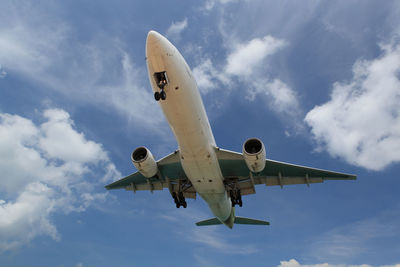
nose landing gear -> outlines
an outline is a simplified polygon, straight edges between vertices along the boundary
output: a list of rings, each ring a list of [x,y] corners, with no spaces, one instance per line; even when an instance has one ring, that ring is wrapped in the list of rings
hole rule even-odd
[[[168,83],[168,78],[166,73],[165,71],[163,72],[158,72],[154,73],[154,78],[157,85],[160,89],[160,91],[154,93],[154,97],[156,101],[163,100],[167,99],[166,98],[166,94],[164,90],[164,88]]]

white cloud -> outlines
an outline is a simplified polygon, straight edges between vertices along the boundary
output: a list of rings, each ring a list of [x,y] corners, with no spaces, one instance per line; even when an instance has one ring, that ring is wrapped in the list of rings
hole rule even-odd
[[[262,61],[268,56],[274,54],[277,50],[282,48],[286,43],[282,40],[278,39],[268,35],[262,38],[255,38],[244,44],[238,44],[232,52],[228,55],[227,59],[227,63],[225,71],[228,74],[240,76],[248,76],[253,74],[255,68],[259,66]]]
[[[272,109],[281,113],[293,116],[295,116],[300,107],[297,98],[296,94],[288,85],[284,83],[280,80],[276,79],[272,81],[259,79],[254,81],[251,88],[249,88],[247,98],[253,102],[258,95],[264,95],[271,99],[269,102],[272,104]]]
[[[116,85],[102,85],[96,88],[92,87],[93,90],[97,90],[101,103],[112,106],[118,111],[128,116],[128,118],[136,122],[140,122],[140,125],[144,127],[151,127],[151,131],[162,133],[162,136],[165,137],[165,127],[168,127],[163,117],[160,109],[152,94],[152,90],[144,86],[140,86],[136,83],[144,77],[147,79],[147,73],[145,76],[136,69],[130,57],[127,53],[122,51],[121,54],[122,78]]]
[[[35,125],[32,121],[17,115],[5,114],[0,114],[0,171],[2,175],[0,182],[0,191],[3,199],[0,199],[0,251],[9,250],[27,243],[38,235],[46,235],[58,240],[60,236],[50,218],[55,213],[68,213],[74,211],[83,211],[97,202],[105,201],[106,193],[95,193],[93,188],[106,180],[110,181],[116,177],[120,177],[119,173],[111,162],[100,144],[87,140],[84,134],[76,131],[68,113],[59,109],[50,109],[43,112],[43,117],[47,120],[39,125]],[[99,174],[99,180],[91,180],[87,178]]]
[[[221,235],[216,227],[226,227],[220,224],[220,226],[201,227],[201,228],[197,227],[193,229],[190,235],[188,236],[189,240],[195,243],[201,244],[213,249],[213,250],[217,250],[223,253],[229,254],[231,253],[249,255],[247,254],[252,254],[258,252],[257,248],[251,245],[245,244],[241,244],[240,247],[231,243],[224,238],[222,234]]]
[[[179,41],[181,36],[180,36],[182,32],[188,25],[187,18],[184,19],[184,20],[172,23],[167,30],[166,35],[167,37],[172,39],[176,41]]]
[[[299,263],[299,262],[294,259],[292,259],[288,261],[281,261],[279,266],[277,267],[346,267],[343,265],[331,265],[327,263],[319,264],[307,265],[303,265]]]
[[[208,11],[214,8],[215,5],[219,3],[221,4],[225,4],[234,2],[237,0],[209,0],[205,2],[204,8],[207,12]]]
[[[293,119],[296,130],[300,130],[303,126],[299,123],[300,119],[298,117],[302,113],[296,92],[280,79],[272,79],[264,66],[268,66],[268,58],[286,45],[285,41],[268,35],[262,38],[255,38],[245,43],[239,43],[235,41],[230,42],[234,48],[227,56],[226,63],[221,69],[214,67],[212,62],[208,57],[193,69],[193,74],[196,79],[199,89],[204,95],[222,87],[228,92],[236,86],[241,88],[245,87],[243,91],[247,100],[252,101],[260,98],[266,101],[268,107],[275,112]]]
[[[298,102],[296,94],[289,86],[279,79],[276,78],[272,80],[264,67],[268,64],[267,58],[286,45],[285,41],[268,35],[262,38],[255,38],[246,43],[236,43],[233,50],[227,57],[227,63],[224,68],[224,75],[219,74],[219,77],[225,77],[225,81],[231,81],[233,77],[237,77],[246,87],[246,98],[251,101],[255,100],[257,96],[262,95],[267,96],[266,100],[268,104],[272,104],[272,109],[278,113],[282,113],[286,115],[297,115],[300,106]]]
[[[233,237],[224,235],[222,231],[225,226],[221,225],[217,226],[199,227],[194,224],[197,221],[203,220],[209,216],[208,214],[192,208],[193,209],[187,209],[181,212],[179,211],[173,216],[162,214],[158,216],[165,220],[172,226],[177,235],[181,236],[182,239],[201,246],[202,247],[206,248],[226,254],[242,254],[246,255],[256,253],[260,250],[252,244],[241,243],[239,245],[231,240]],[[168,207],[164,207],[164,210],[170,209],[169,202]]]
[[[371,265],[365,264],[357,265],[353,265],[341,264],[337,265],[325,263],[319,264],[300,264],[297,260],[293,259],[292,259],[288,261],[281,261],[279,266],[277,267],[372,267]],[[379,267],[399,267],[400,265],[400,264],[395,264],[397,265],[379,265]]]
[[[0,79],[5,78],[7,75],[7,73],[2,67],[0,63]]]
[[[394,205],[393,208],[374,215],[368,218],[350,223],[343,226],[336,227],[321,235],[314,236],[309,242],[310,250],[309,254],[318,260],[331,261],[346,261],[350,259],[356,259],[369,255],[375,251],[376,244],[385,239],[384,252],[380,252],[383,259],[386,255],[397,255],[400,250],[398,243],[400,236],[400,216],[398,212],[399,205]]]
[[[208,259],[210,258],[202,255],[200,255],[195,253],[193,256],[195,260],[196,261],[198,266],[207,267],[216,267],[221,266]]]
[[[234,84],[232,81],[235,77],[246,83],[255,81],[256,83],[265,81],[269,76],[262,67],[268,65],[267,58],[285,46],[286,42],[268,35],[262,38],[255,38],[246,43],[240,43],[231,39],[230,43],[234,48],[228,53],[225,66],[221,68],[215,68],[210,58],[206,58],[193,68],[193,73],[198,83],[200,89],[203,93],[207,93],[214,89],[221,83],[226,86]],[[279,97],[278,92],[270,94],[275,97]],[[251,91],[252,95],[256,94],[256,91]],[[281,85],[284,82],[280,81]],[[279,80],[275,79],[274,82]]]
[[[4,199],[0,205],[0,235],[1,239],[0,244],[0,251],[11,249],[29,241],[37,235],[47,235],[52,237],[53,239],[58,240],[59,238],[56,228],[49,220],[50,214],[54,211],[55,201],[53,198],[54,192],[53,190],[44,184],[38,182],[34,182],[27,185],[24,190],[15,201],[11,201],[5,202]]]
[[[373,170],[381,170],[391,163],[400,162],[400,82],[399,78],[400,66],[400,45],[381,45],[383,52],[382,56],[373,60],[358,60],[353,67],[353,77],[351,81],[345,82],[338,82],[334,84],[330,100],[324,104],[313,108],[305,117],[305,121],[311,128],[315,139],[321,148],[327,150],[330,155],[343,158],[349,163]]]
[[[194,67],[192,71],[197,83],[199,89],[202,93],[206,94],[217,87],[218,80],[216,75],[218,71],[213,67],[211,60],[207,58],[205,60],[195,67]]]
[[[70,118],[68,113],[62,110],[56,109],[44,111],[44,116],[48,121],[42,124],[40,128],[43,135],[39,138],[38,146],[45,152],[47,157],[61,160],[67,162],[95,162],[99,160],[106,160],[107,157],[101,146],[95,142],[86,140],[83,134],[76,132],[73,128],[73,123]],[[65,144],[65,140],[68,140],[68,145]],[[79,154],[75,152],[79,150]]]
[[[17,73],[27,79],[39,82],[43,87],[57,91],[65,97],[77,102],[94,105],[99,105],[114,109],[134,122],[138,122],[142,127],[149,127],[155,132],[162,131],[159,124],[163,122],[160,110],[152,95],[152,91],[147,87],[148,83],[143,77],[148,77],[145,68],[140,68],[134,64],[130,55],[124,50],[125,44],[118,38],[107,33],[99,31],[90,35],[84,40],[76,40],[77,30],[61,17],[54,16],[59,11],[57,5],[50,5],[51,12],[41,9],[40,5],[28,5],[23,7],[15,2],[8,2],[5,7],[0,10],[0,63],[10,73]],[[148,120],[148,114],[153,114],[152,119]]]

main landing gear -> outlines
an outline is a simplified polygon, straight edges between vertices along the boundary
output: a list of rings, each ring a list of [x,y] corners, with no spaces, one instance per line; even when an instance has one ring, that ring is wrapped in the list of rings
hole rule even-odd
[[[183,194],[184,193],[180,191],[180,192],[176,193],[178,192],[172,192],[172,196],[176,205],[176,208],[180,208],[180,206],[184,206],[182,207],[185,208],[187,207],[187,203]]]
[[[230,195],[231,203],[232,203],[232,207],[235,207],[236,204],[240,206],[238,207],[242,207],[242,199],[240,189],[236,189],[238,190],[231,190],[229,191]]]

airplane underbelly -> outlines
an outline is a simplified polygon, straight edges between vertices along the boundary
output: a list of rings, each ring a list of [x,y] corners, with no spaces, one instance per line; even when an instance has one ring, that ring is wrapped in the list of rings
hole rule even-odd
[[[202,109],[194,104],[192,99],[200,99],[194,96],[198,88],[186,87],[184,92],[173,92],[168,95],[169,98],[162,104],[164,111],[169,121],[178,143],[181,157],[181,162],[185,173],[199,193],[220,193],[225,191],[223,182],[223,178],[215,151],[215,141],[213,136],[206,116]],[[168,103],[169,100],[172,102]]]
[[[181,163],[186,175],[191,182],[198,194],[204,199],[215,216],[222,221],[226,221],[231,214],[232,207],[223,182],[223,177],[215,151],[215,142],[213,136],[207,132],[211,132],[207,121],[201,117],[201,115],[188,106],[186,112],[181,114],[180,118],[172,118],[176,123],[171,125],[179,145],[181,159]],[[199,119],[192,121],[186,120],[186,117]],[[192,111],[194,114],[187,115]]]
[[[179,52],[174,48],[160,56],[149,59],[151,63],[148,65],[149,69],[149,76],[154,93],[159,90],[154,81],[153,74],[156,72],[165,72],[168,77],[168,83],[164,88],[166,95],[166,99],[159,102],[179,145],[179,149],[181,157],[181,164],[186,175],[198,193],[208,204],[213,213],[222,220],[226,220],[231,214],[231,204],[226,192],[223,181],[223,177],[215,151],[216,146],[214,137],[195,81],[188,66]]]

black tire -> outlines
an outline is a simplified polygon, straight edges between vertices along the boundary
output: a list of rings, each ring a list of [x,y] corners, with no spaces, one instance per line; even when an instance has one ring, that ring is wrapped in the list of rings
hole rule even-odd
[[[167,99],[166,98],[166,94],[164,90],[163,89],[160,93],[160,98],[163,100]]]
[[[176,208],[180,208],[180,203],[178,201],[176,204]]]
[[[238,203],[239,207],[242,207],[242,203],[243,204],[241,199],[239,199]]]
[[[158,101],[159,101],[161,96],[159,92],[155,92],[154,95],[155,100]]]
[[[187,203],[185,202],[182,203],[183,208],[187,208]]]

